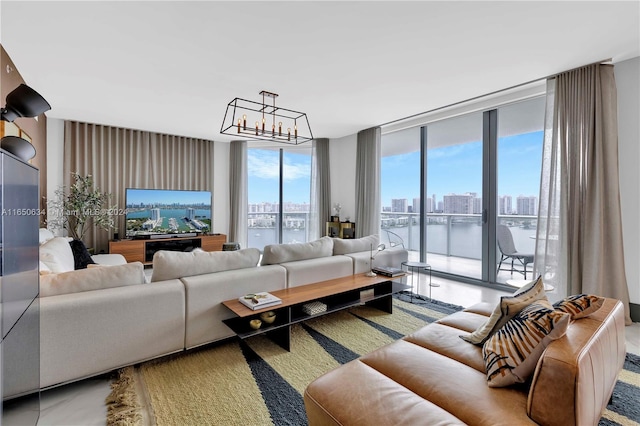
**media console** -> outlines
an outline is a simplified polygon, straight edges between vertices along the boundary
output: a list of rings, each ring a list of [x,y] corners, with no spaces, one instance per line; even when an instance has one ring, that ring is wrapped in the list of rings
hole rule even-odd
[[[141,262],[144,264],[152,264],[153,256],[155,252],[160,250],[183,251],[190,251],[196,248],[201,248],[205,251],[222,251],[223,244],[226,243],[226,235],[222,234],[215,234],[193,237],[173,237],[165,238],[143,239],[110,240],[109,244],[109,252],[113,254],[122,254],[128,262]]]

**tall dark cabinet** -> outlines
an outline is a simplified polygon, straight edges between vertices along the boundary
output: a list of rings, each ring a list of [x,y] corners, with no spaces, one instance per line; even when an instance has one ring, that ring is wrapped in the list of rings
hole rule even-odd
[[[0,344],[2,412],[2,425],[18,424],[23,425],[35,425],[39,419],[40,403],[39,398],[40,376],[39,277],[38,267],[39,257],[38,248],[39,208],[39,170],[10,154],[0,150],[0,300],[2,340]],[[19,404],[20,410],[6,410],[10,404]]]

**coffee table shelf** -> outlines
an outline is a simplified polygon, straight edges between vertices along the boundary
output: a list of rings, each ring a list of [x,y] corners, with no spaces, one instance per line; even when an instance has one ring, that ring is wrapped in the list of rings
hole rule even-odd
[[[365,304],[387,312],[392,313],[392,295],[410,288],[396,277],[392,279],[387,277],[367,277],[362,274],[270,292],[283,300],[282,304],[254,311],[248,308],[235,299],[222,302],[225,306],[234,312],[236,316],[222,321],[242,339],[261,334],[265,334],[285,349],[290,351],[290,327],[294,324],[355,306]],[[260,312],[273,311],[277,314],[274,323],[270,324],[263,323],[259,329],[255,330],[249,326],[249,321],[260,317]],[[327,311],[311,315],[304,313],[302,309],[303,305],[313,301],[319,301],[327,305]]]

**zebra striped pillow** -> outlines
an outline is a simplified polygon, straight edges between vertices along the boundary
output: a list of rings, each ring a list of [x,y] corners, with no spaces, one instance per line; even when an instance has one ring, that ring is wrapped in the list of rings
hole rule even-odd
[[[604,298],[598,296],[586,294],[579,294],[577,295],[573,295],[566,298],[553,304],[553,307],[557,310],[570,314],[573,321],[590,315],[600,309],[604,302]]]
[[[483,354],[489,387],[502,387],[524,382],[531,376],[542,353],[550,342],[563,336],[566,332],[570,318],[569,314],[555,310],[547,300],[543,299],[534,302],[521,311],[484,343]]]

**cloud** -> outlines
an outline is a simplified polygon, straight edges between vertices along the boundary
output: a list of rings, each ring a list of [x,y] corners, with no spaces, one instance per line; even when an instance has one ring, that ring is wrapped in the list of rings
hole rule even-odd
[[[279,178],[279,153],[276,151],[263,151],[248,150],[247,163],[249,176],[264,179],[271,179],[277,182]],[[287,182],[299,179],[310,179],[310,162],[301,162],[293,160],[290,156],[285,156],[284,160],[283,173],[284,181]]]

